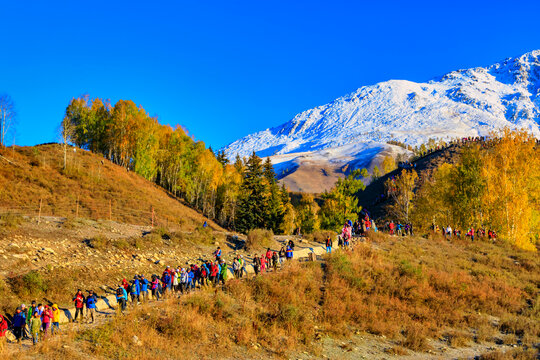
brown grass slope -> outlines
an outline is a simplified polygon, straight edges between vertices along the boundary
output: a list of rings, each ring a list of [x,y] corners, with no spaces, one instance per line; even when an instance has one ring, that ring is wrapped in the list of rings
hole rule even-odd
[[[297,350],[318,358],[341,358],[349,349],[339,354],[328,353],[324,339],[349,339],[360,346],[365,333],[384,336],[389,354],[417,356],[427,351],[443,358],[462,358],[458,349],[478,347],[475,355],[506,345],[515,346],[516,356],[506,349],[507,355],[487,354],[486,359],[535,359],[540,336],[539,258],[534,254],[513,248],[506,244],[498,245],[485,242],[449,242],[441,238],[393,237],[378,233],[351,251],[337,251],[326,257],[324,265],[318,262],[288,263],[282,271],[241,281],[231,279],[223,289],[202,291],[152,307],[141,307],[100,327],[70,335],[70,340],[45,342],[28,353],[20,354],[20,358],[39,356],[46,358],[84,358],[91,354],[97,358],[160,359],[184,358],[188,359],[291,358]],[[350,358],[372,357],[373,353],[353,353]],[[143,346],[133,346],[134,334]]]
[[[31,147],[16,147],[0,151],[0,210],[16,212],[26,215],[37,215],[42,200],[42,214],[69,218],[77,216],[77,202],[79,217],[95,219],[111,219],[115,221],[150,226],[153,207],[156,225],[166,225],[191,231],[206,220],[202,215],[187,206],[161,188],[138,175],[112,163],[104,158],[84,150],[72,148],[68,149],[67,168],[63,170],[63,148],[58,143]],[[221,229],[216,224],[209,222],[214,229]]]

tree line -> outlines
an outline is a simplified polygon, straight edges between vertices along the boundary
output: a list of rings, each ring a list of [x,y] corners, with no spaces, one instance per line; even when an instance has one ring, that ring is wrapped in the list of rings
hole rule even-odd
[[[396,178],[387,180],[386,187],[392,201],[388,207],[391,215],[402,221],[408,221],[410,215],[414,223],[426,229],[436,225],[456,227],[462,229],[475,228],[493,229],[502,238],[521,248],[535,251],[540,238],[540,161],[536,140],[529,132],[504,129],[501,133],[492,135],[493,140],[483,144],[471,143],[463,149],[459,161],[455,164],[444,163],[422,182],[420,188],[416,189],[418,177],[416,172],[404,170]]]

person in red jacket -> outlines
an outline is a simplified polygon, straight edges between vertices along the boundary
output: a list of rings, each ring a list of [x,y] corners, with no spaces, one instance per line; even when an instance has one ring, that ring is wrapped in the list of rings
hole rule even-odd
[[[73,299],[75,303],[76,311],[75,316],[73,321],[76,322],[79,315],[82,323],[83,319],[83,311],[85,300],[85,298],[80,288],[77,292]]]
[[[266,264],[268,269],[270,268],[271,264],[272,255],[272,251],[268,247],[266,254]]]
[[[8,325],[6,320],[1,314],[0,316],[0,353],[3,353],[5,345],[6,339],[6,332],[8,328]]]
[[[123,278],[122,283],[122,285],[127,292],[128,290],[129,284],[126,279],[127,278]]]
[[[219,281],[219,274],[220,270],[219,269],[218,263],[216,260],[211,266],[210,273],[210,278],[211,282],[215,287]]]
[[[43,338],[46,338],[48,335],[48,333],[52,319],[52,311],[47,304],[45,307],[42,313],[41,318],[42,324]]]

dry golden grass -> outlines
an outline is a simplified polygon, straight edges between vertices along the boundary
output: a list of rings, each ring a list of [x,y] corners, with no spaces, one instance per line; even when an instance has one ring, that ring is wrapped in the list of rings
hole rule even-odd
[[[422,339],[441,336],[445,326],[465,330],[448,334],[450,345],[458,347],[466,345],[475,335],[464,331],[471,327],[477,332],[477,341],[491,340],[498,330],[518,336],[524,344],[532,345],[540,336],[540,325],[537,308],[538,294],[527,290],[540,284],[539,260],[535,254],[514,249],[509,246],[464,242],[458,244],[444,240],[416,238],[402,238],[379,235],[377,245],[385,251],[375,251],[371,245],[361,244],[352,252],[335,254],[328,258],[328,295],[323,310],[328,329],[335,333],[344,335],[350,332],[351,327],[377,334],[383,334],[397,339],[404,338],[401,345],[416,350],[425,348]],[[496,330],[481,313],[501,318],[501,326]]]
[[[290,350],[320,354],[321,348],[317,340],[320,334],[337,338],[348,337],[360,330],[389,337],[397,344],[386,352],[403,356],[408,350],[423,351],[430,349],[429,339],[445,338],[451,347],[466,347],[472,342],[494,342],[496,337],[507,342],[522,342],[523,348],[511,352],[486,354],[485,359],[532,359],[532,345],[539,342],[538,293],[529,291],[540,283],[539,260],[534,255],[508,247],[484,243],[460,244],[430,239],[381,236],[375,244],[360,244],[352,251],[337,252],[327,256],[325,268],[315,262],[287,264],[284,270],[241,281],[232,279],[223,290],[208,289],[154,306],[141,307],[100,327],[77,334],[67,350],[60,345],[49,345],[46,356],[63,357],[70,348],[81,349],[82,353],[104,358],[233,358],[241,350],[244,358],[255,352],[264,351],[268,357],[287,357]],[[143,343],[137,347],[132,341],[134,334]]]
[[[263,347],[270,357],[284,356],[286,349],[311,347],[315,334],[316,315],[321,294],[322,271],[319,264],[311,263],[306,267],[296,263],[288,266],[286,271],[244,281],[230,281],[224,291],[205,290],[177,299],[171,299],[157,305],[140,306],[122,316],[118,316],[106,324],[95,328],[76,333],[68,344],[68,349],[63,347],[66,343],[49,343],[45,352],[42,345],[25,355],[46,354],[51,358],[63,358],[70,349],[76,348],[95,357],[108,358],[152,359],[159,358],[238,358],[237,350],[241,347],[246,355]],[[133,341],[135,335],[141,343],[138,347]],[[70,352],[70,356],[81,357]]]
[[[11,209],[15,212],[28,215],[37,215],[41,198],[43,215],[66,217],[68,221],[67,227],[74,224],[77,213],[77,202],[79,217],[93,219],[110,219],[120,222],[144,225],[151,225],[153,207],[155,216],[155,225],[188,230],[193,230],[207,219],[159,187],[134,173],[114,164],[99,156],[83,150],[70,148],[68,152],[68,169],[63,169],[63,151],[60,145],[51,144],[32,147],[15,147],[15,149],[4,149],[2,155],[10,159],[14,164],[3,162],[0,167],[0,209]],[[213,229],[221,229],[215,223],[208,222]]]

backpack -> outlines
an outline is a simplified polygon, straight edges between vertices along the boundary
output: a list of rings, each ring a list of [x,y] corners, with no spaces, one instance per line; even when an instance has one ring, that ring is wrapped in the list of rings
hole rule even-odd
[[[87,298],[87,305],[89,305],[90,306],[95,304],[95,298],[92,296],[91,296]]]
[[[117,297],[122,297],[123,295],[123,290],[121,288],[117,288],[116,293]]]

